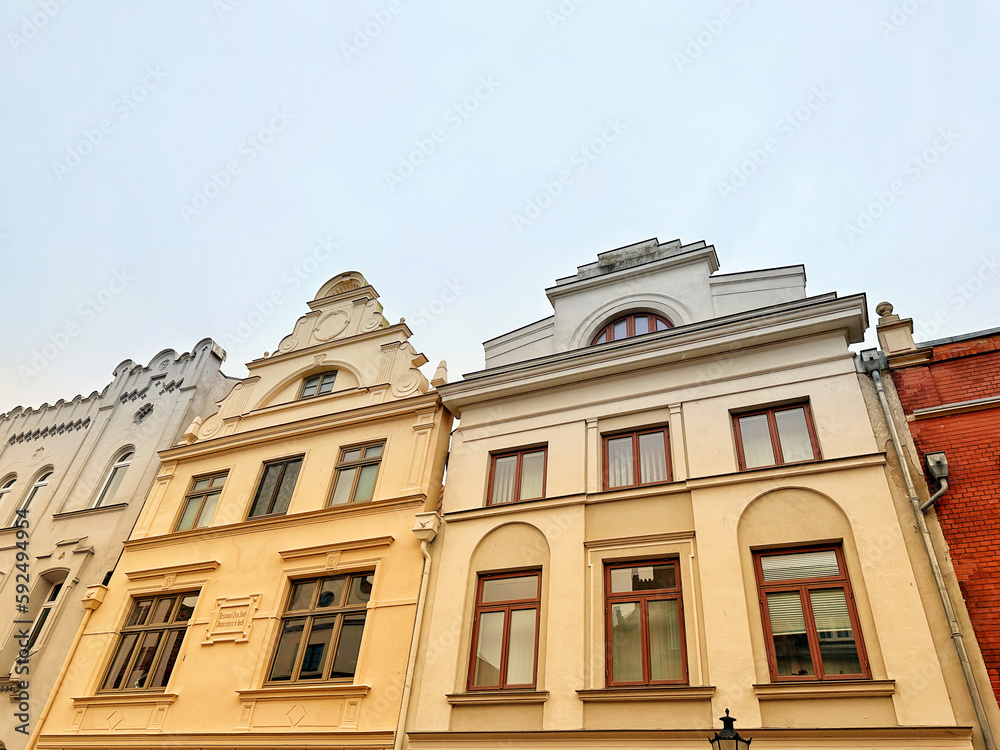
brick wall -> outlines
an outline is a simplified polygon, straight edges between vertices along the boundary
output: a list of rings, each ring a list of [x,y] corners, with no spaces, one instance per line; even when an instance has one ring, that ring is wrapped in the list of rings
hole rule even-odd
[[[950,489],[937,505],[937,513],[996,695],[1000,701],[1000,405],[985,409],[910,421],[909,426],[921,458],[927,452],[944,450],[948,456]],[[927,365],[894,370],[892,374],[904,409],[909,415],[916,409],[939,406],[1000,395],[1000,334],[971,340],[935,346],[931,360]]]

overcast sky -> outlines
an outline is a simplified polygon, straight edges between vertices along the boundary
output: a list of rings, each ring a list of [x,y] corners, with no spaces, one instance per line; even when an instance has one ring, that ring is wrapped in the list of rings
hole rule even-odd
[[[714,243],[724,272],[805,263],[810,294],[867,292],[871,319],[882,298],[915,321],[921,339],[1000,326],[997,185],[1000,150],[1000,3],[904,0],[631,2],[623,0],[451,1],[162,0],[147,2],[8,0],[0,6],[0,243],[4,283],[0,303],[0,412],[101,390],[124,358],[143,364],[164,347],[184,351],[209,336],[228,350],[227,374],[245,377],[244,363],[276,348],[322,283],[343,270],[360,270],[377,289],[391,323],[405,316],[430,364],[446,358],[451,380],[483,366],[481,342],[552,313],[542,290],[606,250],[650,238]]]

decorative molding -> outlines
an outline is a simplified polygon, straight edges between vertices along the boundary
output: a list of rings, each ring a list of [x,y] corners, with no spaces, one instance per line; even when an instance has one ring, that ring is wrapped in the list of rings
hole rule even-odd
[[[61,520],[77,518],[83,516],[94,515],[106,512],[113,512],[123,510],[129,507],[129,503],[118,503],[109,505],[86,508],[52,514],[52,520]]]
[[[327,544],[289,550],[279,550],[278,553],[283,560],[299,559],[307,557],[320,556],[348,550],[367,549],[389,546],[394,540],[393,536],[385,536]]]
[[[588,549],[617,548],[624,547],[647,546],[653,544],[658,544],[682,542],[688,542],[694,539],[696,533],[692,530],[666,533],[601,539],[584,541],[584,547]]]
[[[808,682],[802,681],[753,685],[758,700],[815,699],[832,698],[874,698],[891,697],[895,691],[895,680],[859,680],[857,681],[824,681]]]
[[[907,421],[913,421],[948,416],[995,408],[1000,408],[1000,396],[989,397],[916,409],[911,414],[907,415]]]
[[[548,691],[522,690],[508,690],[504,691],[489,691],[447,694],[446,698],[451,705],[493,705],[516,704],[537,704],[544,703],[549,695]]]
[[[127,578],[131,581],[143,580],[161,577],[168,578],[172,576],[199,573],[207,573],[216,570],[220,564],[217,560],[207,561],[133,571],[126,571]]]
[[[240,690],[236,691],[241,700],[279,700],[308,698],[349,697],[366,697],[371,689],[369,685],[363,684],[352,684],[334,683],[329,684],[302,686],[304,685],[286,685],[247,690]]]
[[[576,691],[581,701],[588,702],[616,702],[659,701],[711,700],[716,690],[715,686],[684,686],[666,686],[631,688],[613,688],[580,690]]]

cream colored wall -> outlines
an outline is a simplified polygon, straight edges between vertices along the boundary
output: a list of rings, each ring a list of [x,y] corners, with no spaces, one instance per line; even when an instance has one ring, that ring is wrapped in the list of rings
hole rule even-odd
[[[728,706],[744,727],[955,726],[955,718],[893,506],[884,470],[843,333],[835,331],[716,356],[511,397],[462,403],[462,423],[454,435],[445,500],[445,530],[436,543],[429,616],[423,629],[410,731],[668,728],[707,726]],[[796,697],[770,688],[750,547],[835,541],[843,544],[872,672],[872,681],[856,681],[832,697],[809,696],[809,686]],[[675,699],[592,701],[576,692],[604,688],[603,564],[608,559],[677,557],[681,572],[689,685],[711,690]],[[477,572],[541,565],[543,586],[537,689],[549,694],[538,704],[487,706],[464,700]],[[738,472],[731,411],[793,400],[809,400],[824,461],[797,466]],[[601,490],[601,435],[624,429],[668,423],[675,482],[669,485],[608,492]],[[485,508],[490,453],[539,443],[548,444],[546,500]],[[480,562],[481,546],[495,539],[492,556]],[[956,738],[954,747],[972,746]]]

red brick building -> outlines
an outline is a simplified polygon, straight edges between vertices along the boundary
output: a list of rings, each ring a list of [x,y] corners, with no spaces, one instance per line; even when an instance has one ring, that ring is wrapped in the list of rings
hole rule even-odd
[[[880,321],[879,335],[918,456],[923,464],[926,453],[944,451],[947,455],[949,488],[936,505],[937,519],[949,549],[952,562],[995,694],[1000,700],[1000,328],[913,345],[906,321],[889,314]],[[928,478],[929,492],[937,492],[937,481]]]

